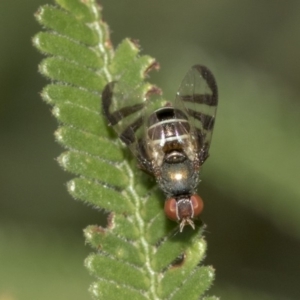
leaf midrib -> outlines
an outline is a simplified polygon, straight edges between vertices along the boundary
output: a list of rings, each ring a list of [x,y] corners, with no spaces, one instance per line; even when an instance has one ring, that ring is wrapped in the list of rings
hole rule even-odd
[[[134,187],[134,176],[133,171],[128,162],[125,160],[123,167],[124,172],[128,175],[129,179],[129,185],[126,189],[127,192],[125,196],[129,197],[134,204],[135,210],[135,216],[137,223],[139,227],[140,235],[139,242],[144,250],[145,260],[145,266],[148,274],[147,274],[150,279],[150,289],[148,293],[147,292],[149,299],[160,300],[157,294],[156,288],[158,279],[155,272],[151,266],[150,259],[152,249],[151,251],[150,245],[145,238],[146,234],[145,229],[146,229],[146,225],[140,213],[141,209],[141,204],[140,197]]]

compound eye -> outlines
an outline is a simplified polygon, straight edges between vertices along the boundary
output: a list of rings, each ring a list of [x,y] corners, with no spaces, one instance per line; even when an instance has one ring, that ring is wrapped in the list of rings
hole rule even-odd
[[[166,216],[170,219],[174,221],[178,221],[178,214],[177,203],[175,199],[176,198],[170,198],[165,201],[164,209]]]
[[[199,195],[195,194],[191,196],[190,199],[193,209],[194,213],[193,217],[197,217],[203,210],[203,206],[204,206],[202,198]]]

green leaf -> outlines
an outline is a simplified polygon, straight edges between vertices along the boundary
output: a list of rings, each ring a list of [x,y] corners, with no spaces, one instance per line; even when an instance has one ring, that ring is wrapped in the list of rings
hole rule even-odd
[[[79,21],[75,16],[64,11],[58,8],[52,6],[44,5],[36,14],[36,18],[40,24],[52,30],[57,33],[67,37],[74,40],[90,46],[96,46],[100,41],[98,37],[97,32],[88,26],[88,24]],[[74,1],[75,3],[80,1]]]
[[[116,147],[112,147],[112,141],[106,138],[100,137],[96,135],[70,127],[66,126],[62,126],[56,131],[55,135],[58,142],[62,144],[66,148],[79,150],[80,152],[84,152],[91,155],[98,156],[99,152],[99,149],[101,149],[101,158],[109,161],[116,162],[121,162],[124,158],[123,154],[118,150],[117,146],[119,145],[115,144]]]
[[[61,81],[67,83],[87,89],[93,91],[101,92],[105,85],[105,80],[102,75],[100,70],[99,74],[94,71],[90,69],[73,62],[67,61],[65,59],[57,57],[52,57],[46,59],[40,64],[39,69],[41,73],[53,80]]]
[[[110,43],[108,26],[101,20],[100,8],[94,0],[56,0],[57,7],[48,5],[41,7],[36,15],[38,22],[46,27],[46,31],[38,33],[33,39],[34,46],[48,57],[42,61],[39,67],[40,72],[52,81],[42,92],[42,98],[53,107],[53,113],[60,125],[55,134],[56,139],[66,150],[58,159],[59,164],[66,170],[77,176],[66,185],[69,192],[73,197],[106,211],[109,215],[107,227],[89,226],[84,231],[86,240],[97,252],[89,256],[85,263],[88,269],[99,280],[91,285],[90,292],[95,299],[186,299],[199,299],[211,285],[214,277],[213,268],[199,265],[205,256],[206,244],[202,236],[203,226],[197,226],[196,231],[186,227],[183,233],[179,233],[177,224],[167,219],[163,212],[164,197],[155,185],[154,181],[137,169],[136,163],[132,163],[127,149],[123,147],[105,121],[100,110],[101,92],[108,82],[121,79],[128,88],[128,92],[134,89],[141,99],[154,86],[144,81],[145,74],[159,65],[149,56],[140,56],[138,44],[126,38],[114,51]]]
[[[67,37],[56,34],[49,32],[41,32],[35,36],[33,40],[35,44],[39,44],[40,50],[49,55],[59,56],[60,57],[78,64],[87,67],[95,69],[102,67],[103,63],[101,56],[97,55],[97,52],[92,49],[93,48],[88,48],[84,45],[72,40],[68,39]]]

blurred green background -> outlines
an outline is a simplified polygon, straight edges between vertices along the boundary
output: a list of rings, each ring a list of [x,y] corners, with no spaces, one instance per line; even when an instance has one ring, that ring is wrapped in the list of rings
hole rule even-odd
[[[220,101],[210,158],[204,165],[199,192],[205,202],[203,220],[207,225],[208,252],[204,263],[216,267],[216,283],[209,293],[217,295],[224,299],[300,299],[300,85],[300,2],[295,0],[282,1],[276,0],[217,0],[213,1],[203,0],[128,0],[116,1],[102,0],[104,18],[110,24],[114,46],[127,36],[139,40],[144,53],[155,57],[161,63],[161,70],[151,75],[150,81],[162,87],[167,97],[173,97],[185,73],[192,64],[199,63],[209,66],[215,75],[219,84]],[[57,127],[56,121],[51,115],[51,109],[40,98],[39,93],[47,81],[37,73],[37,66],[43,57],[31,46],[31,37],[41,29],[32,16],[40,5],[52,2],[37,0],[0,1],[0,94],[1,167],[0,208],[0,300],[33,299],[90,299],[87,289],[92,280],[83,266],[84,259],[91,250],[84,243],[82,229],[88,225],[102,223],[102,213],[73,200],[68,194],[63,183],[73,177],[59,169],[55,159],[63,150],[54,142],[53,133]]]

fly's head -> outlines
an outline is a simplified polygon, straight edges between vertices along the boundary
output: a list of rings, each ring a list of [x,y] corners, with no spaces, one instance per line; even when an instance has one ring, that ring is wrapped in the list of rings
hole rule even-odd
[[[196,194],[191,195],[181,196],[177,198],[171,198],[167,199],[164,206],[164,210],[167,217],[172,220],[179,222],[180,232],[184,231],[183,230],[184,226],[189,225],[195,230],[195,225],[193,220],[199,216],[203,210],[203,201],[201,197]]]

